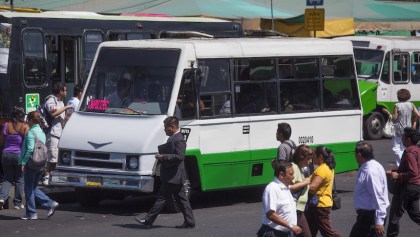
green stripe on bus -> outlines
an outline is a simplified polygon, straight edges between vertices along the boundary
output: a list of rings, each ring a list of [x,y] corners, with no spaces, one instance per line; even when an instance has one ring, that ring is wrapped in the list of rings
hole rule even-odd
[[[186,150],[186,156],[196,156],[200,173],[201,187],[203,191],[220,189],[237,188],[258,185],[264,185],[270,182],[273,178],[273,170],[271,166],[271,160],[277,156],[277,147],[270,149],[266,149],[247,151],[232,152],[220,153],[202,154],[199,149]],[[337,173],[359,169],[354,156],[354,152],[355,142],[344,143],[326,144],[325,146],[333,151],[337,163],[335,171]],[[258,174],[259,167],[262,167],[262,173]],[[257,175],[252,175],[253,169]]]

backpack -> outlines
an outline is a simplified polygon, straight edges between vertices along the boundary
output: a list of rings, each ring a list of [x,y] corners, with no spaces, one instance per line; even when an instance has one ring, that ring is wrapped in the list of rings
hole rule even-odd
[[[292,142],[290,143],[286,141],[285,141],[281,144],[285,144],[290,147],[289,160],[285,161],[287,162],[291,162],[291,159],[294,153],[294,152],[296,149],[297,148],[294,142],[290,140]]]
[[[46,103],[49,98],[53,97],[55,101],[56,105],[57,104],[56,99],[51,95],[46,97],[44,103],[38,106],[36,110],[37,110],[40,115],[42,122],[41,126],[45,134],[49,134],[51,130],[53,118],[51,116],[46,107]]]
[[[48,156],[47,151],[48,150],[46,146],[37,136],[35,132],[31,132],[35,137],[35,141],[33,153],[29,160],[27,164],[29,168],[36,171],[40,171],[44,169],[45,165],[46,165]]]

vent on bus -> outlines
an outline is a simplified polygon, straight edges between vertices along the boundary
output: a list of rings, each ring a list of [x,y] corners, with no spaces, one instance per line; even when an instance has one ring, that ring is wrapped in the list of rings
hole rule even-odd
[[[270,30],[246,30],[245,32],[245,36],[248,37],[280,37],[288,37],[288,35],[284,33],[276,31]]]
[[[212,35],[199,32],[195,31],[162,31],[160,32],[159,33],[159,38],[173,38],[177,39],[196,38],[214,38],[214,36]]]
[[[95,168],[101,168],[112,169],[116,169],[120,170],[123,168],[123,164],[121,163],[115,163],[98,161],[90,160],[74,160],[74,164],[75,166],[79,166]]]
[[[76,151],[75,154],[76,157],[90,158],[94,159],[98,159],[109,160],[110,158],[110,154],[106,153],[98,153],[90,152],[80,151]]]

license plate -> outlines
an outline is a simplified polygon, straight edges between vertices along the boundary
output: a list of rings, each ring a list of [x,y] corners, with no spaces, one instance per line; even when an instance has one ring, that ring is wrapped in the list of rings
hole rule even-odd
[[[101,186],[102,184],[102,179],[101,177],[89,176],[87,178],[86,185],[91,186]]]

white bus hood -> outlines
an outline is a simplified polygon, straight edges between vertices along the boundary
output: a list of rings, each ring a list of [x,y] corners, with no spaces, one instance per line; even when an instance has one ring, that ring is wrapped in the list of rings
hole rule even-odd
[[[99,152],[136,154],[153,153],[157,153],[157,146],[166,142],[167,138],[164,131],[163,120],[167,117],[164,115],[131,116],[114,114],[100,114],[94,113],[74,112],[64,128],[59,144],[60,149],[78,150]]]

